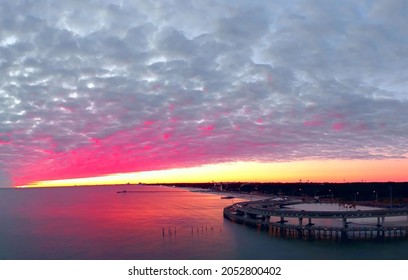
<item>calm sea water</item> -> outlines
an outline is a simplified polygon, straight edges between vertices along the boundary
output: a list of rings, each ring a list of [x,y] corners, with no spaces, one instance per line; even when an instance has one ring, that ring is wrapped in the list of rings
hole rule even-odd
[[[221,199],[219,195],[191,192],[182,189],[163,187],[139,186],[126,188],[133,193],[116,193],[124,187],[87,187],[65,188],[23,189],[0,189],[0,259],[185,259],[310,259],[314,260],[327,259],[408,259],[408,240],[397,240],[386,242],[367,241],[343,243],[331,241],[310,241],[278,238],[270,235],[266,232],[242,225],[233,223],[223,218],[222,209],[233,201]]]

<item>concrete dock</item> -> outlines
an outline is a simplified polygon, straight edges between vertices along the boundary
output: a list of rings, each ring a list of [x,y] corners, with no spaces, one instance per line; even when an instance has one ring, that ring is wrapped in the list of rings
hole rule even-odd
[[[249,225],[268,230],[272,235],[291,237],[305,239],[333,239],[337,240],[360,239],[408,238],[408,224],[394,225],[387,225],[386,220],[390,217],[403,217],[408,221],[408,209],[373,209],[367,210],[353,209],[335,211],[301,210],[289,208],[292,205],[303,203],[303,201],[290,199],[285,201],[278,201],[270,199],[250,202],[240,202],[224,208],[224,217],[235,222]],[[375,219],[376,222],[372,225],[368,224],[349,226],[351,219]],[[341,226],[329,226],[315,225],[316,221],[321,219],[337,221],[341,221]],[[286,218],[293,218],[298,222],[289,224]]]

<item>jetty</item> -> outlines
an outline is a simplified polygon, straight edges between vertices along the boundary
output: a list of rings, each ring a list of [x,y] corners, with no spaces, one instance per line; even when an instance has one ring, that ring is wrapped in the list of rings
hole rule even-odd
[[[391,209],[386,208],[363,210],[359,209],[335,210],[328,211],[324,210],[301,210],[289,207],[294,205],[307,203],[300,199],[291,198],[286,200],[278,199],[269,199],[257,201],[245,202],[236,203],[224,208],[223,214],[225,218],[235,222],[248,225],[267,230],[272,234],[276,236],[300,238],[301,239],[332,239],[337,240],[360,239],[375,239],[398,238],[404,238],[408,237],[408,208]],[[406,217],[405,222],[400,225],[388,225],[385,220],[391,217]],[[372,223],[351,225],[350,220],[354,219],[369,219],[377,222]],[[316,220],[332,220],[331,222],[321,223],[325,225],[316,225]],[[291,217],[292,223],[286,221]],[[338,224],[341,220],[340,226],[333,225]],[[317,208],[320,205],[315,203]]]

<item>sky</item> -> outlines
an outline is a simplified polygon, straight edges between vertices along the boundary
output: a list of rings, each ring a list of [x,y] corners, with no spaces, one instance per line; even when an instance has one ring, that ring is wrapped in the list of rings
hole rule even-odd
[[[405,67],[408,63],[408,2],[403,0],[363,1],[210,1],[109,1],[105,0],[77,1],[13,0],[0,3],[0,181],[2,186],[20,186],[42,181],[105,176],[132,176],[137,181],[148,173],[157,178],[159,170],[177,170],[181,181],[191,170],[204,169],[200,180],[222,180],[220,172],[226,166],[241,179],[273,181],[297,180],[305,174],[312,174],[310,180],[375,180],[408,181],[408,72]],[[170,175],[161,180],[172,180]]]

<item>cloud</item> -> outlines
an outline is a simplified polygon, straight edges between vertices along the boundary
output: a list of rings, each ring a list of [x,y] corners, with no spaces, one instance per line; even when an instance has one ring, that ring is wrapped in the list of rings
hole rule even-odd
[[[407,6],[404,1],[370,1],[331,3],[324,1],[279,1],[197,2],[145,1],[139,5],[126,1],[74,1],[53,3],[41,1],[15,1],[2,5],[0,12],[0,124],[0,169],[17,184],[41,180],[94,176],[112,173],[194,166],[227,161],[290,161],[302,159],[371,159],[404,158],[408,154],[406,111],[408,107],[407,88],[406,12]]]
[[[0,170],[0,188],[8,188],[12,187],[12,182],[9,174],[5,172],[1,169]]]

